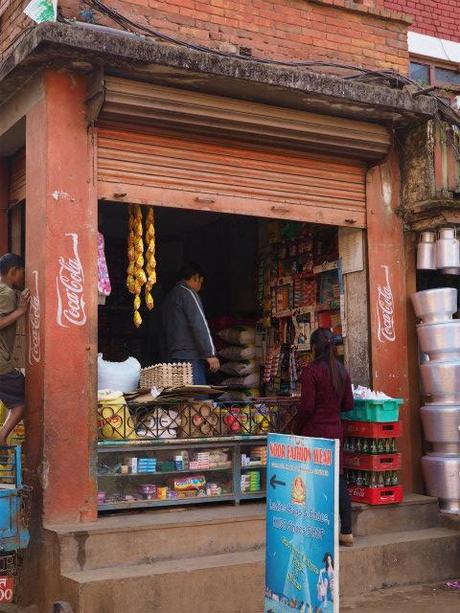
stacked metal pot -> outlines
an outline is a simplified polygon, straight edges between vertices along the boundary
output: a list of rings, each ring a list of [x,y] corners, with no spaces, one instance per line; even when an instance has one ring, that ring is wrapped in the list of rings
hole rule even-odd
[[[428,493],[439,498],[442,511],[460,514],[460,320],[452,318],[457,309],[457,290],[453,288],[440,288],[418,292],[411,297],[416,316],[422,321],[417,327],[420,349],[422,353],[421,375],[425,394],[429,397],[429,401],[421,409],[421,416],[426,440],[430,443],[431,449],[422,459],[423,472]]]
[[[456,275],[460,274],[460,244],[457,238],[456,228],[452,227],[439,228],[437,234],[433,231],[425,231],[421,233],[417,249],[417,270],[438,270],[443,274],[451,274]]]

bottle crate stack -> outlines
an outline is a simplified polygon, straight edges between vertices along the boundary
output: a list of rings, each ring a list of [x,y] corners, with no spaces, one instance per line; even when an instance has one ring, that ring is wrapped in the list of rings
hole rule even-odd
[[[395,401],[391,412],[383,412],[378,409],[378,401],[371,401],[365,400],[366,411],[355,410],[351,416],[354,421],[344,421],[344,474],[352,501],[376,505],[381,505],[401,502],[403,498],[403,490],[400,484],[401,454],[398,450],[398,440],[402,434],[402,423],[398,421],[400,401]],[[376,421],[395,417],[396,421]],[[372,410],[372,403],[376,403],[376,411]]]

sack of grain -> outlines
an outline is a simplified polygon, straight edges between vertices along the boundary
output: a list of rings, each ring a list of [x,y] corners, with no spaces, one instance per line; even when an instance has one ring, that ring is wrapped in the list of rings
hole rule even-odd
[[[255,344],[256,331],[254,327],[248,326],[233,326],[235,327],[223,329],[218,333],[218,337],[230,344],[235,345],[246,345]]]
[[[259,385],[259,375],[256,373],[252,373],[248,375],[243,377],[231,377],[223,380],[221,385],[228,386],[234,386],[247,388],[256,387]]]
[[[224,373],[231,376],[245,376],[252,373],[256,371],[257,367],[255,360],[245,360],[240,362],[226,362],[221,365],[220,370]]]
[[[250,345],[236,346],[231,346],[223,348],[219,352],[219,356],[227,360],[234,361],[239,361],[250,360],[254,358],[256,354],[256,348],[254,344],[248,344]]]

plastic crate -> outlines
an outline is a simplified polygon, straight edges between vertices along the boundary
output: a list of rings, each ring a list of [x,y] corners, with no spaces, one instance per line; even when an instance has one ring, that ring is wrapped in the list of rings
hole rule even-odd
[[[353,485],[348,488],[349,493],[352,501],[373,505],[380,505],[400,503],[403,499],[403,489],[401,485],[389,487],[372,488]]]
[[[354,421],[375,422],[396,422],[399,418],[399,408],[403,403],[402,399],[368,400],[360,399],[355,399],[353,410],[342,414],[342,419]]]
[[[367,471],[393,471],[401,469],[401,454],[381,454],[377,455],[371,454],[360,454],[345,452],[344,455],[344,468],[357,469]]]
[[[377,423],[358,421],[344,421],[344,436],[351,437],[358,437],[378,439],[383,438],[398,438],[402,436],[402,421],[394,422]]]

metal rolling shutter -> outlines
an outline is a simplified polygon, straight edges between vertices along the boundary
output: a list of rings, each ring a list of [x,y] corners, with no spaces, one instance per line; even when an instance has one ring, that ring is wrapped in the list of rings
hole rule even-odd
[[[366,166],[363,161],[340,159],[298,151],[229,139],[213,135],[206,137],[189,133],[177,133],[136,126],[102,125],[98,127],[97,140],[98,194],[101,199],[131,203],[149,204],[278,218],[282,218],[319,223],[366,227],[365,179]]]

